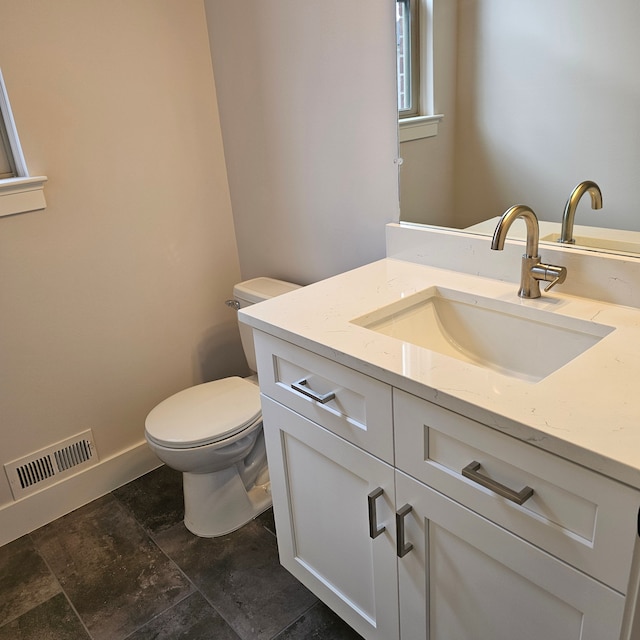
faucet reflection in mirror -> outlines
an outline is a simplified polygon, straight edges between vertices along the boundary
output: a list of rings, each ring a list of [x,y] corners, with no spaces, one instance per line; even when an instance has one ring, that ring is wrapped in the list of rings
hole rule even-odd
[[[539,232],[538,220],[532,209],[525,205],[514,205],[502,215],[495,230],[491,246],[491,250],[503,250],[507,233],[512,224],[517,218],[521,218],[525,221],[527,233],[526,244],[526,252],[522,258],[520,288],[517,294],[523,298],[533,299],[541,296],[539,281],[549,282],[545,292],[550,290],[554,285],[565,281],[567,272],[565,267],[542,263],[538,254]]]
[[[566,203],[563,215],[562,222],[561,235],[557,242],[567,244],[575,244],[575,240],[573,237],[573,229],[576,210],[579,202],[583,195],[588,192],[591,198],[591,207],[595,210],[601,209],[603,202],[601,190],[595,182],[587,180],[580,183],[575,187]]]

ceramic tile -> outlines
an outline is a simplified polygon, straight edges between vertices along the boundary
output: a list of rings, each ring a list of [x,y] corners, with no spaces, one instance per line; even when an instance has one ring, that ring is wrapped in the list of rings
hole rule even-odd
[[[172,606],[192,592],[193,587],[172,562],[161,552],[127,510],[113,496],[108,495],[34,532],[31,536],[35,544],[57,577],[67,596],[85,624],[94,640],[118,640],[124,638],[154,617]]]
[[[164,465],[112,492],[115,497],[123,503],[146,530],[153,533],[166,529],[183,520],[184,516],[184,503],[182,485],[182,473]]]
[[[60,585],[32,544],[28,536],[25,536],[0,548],[0,626],[44,602],[61,591]]]
[[[16,619],[0,627],[0,640],[91,640],[89,635],[69,604],[64,594],[60,593],[33,608]]]
[[[306,639],[357,640],[357,636],[278,564],[273,513],[271,508],[237,532],[217,539],[203,539],[193,536],[183,527],[181,474],[163,466],[113,492],[118,497],[106,496],[23,538],[0,548],[0,640],[88,640],[89,633],[69,602],[70,598],[95,640],[133,640],[181,638],[195,640],[214,638],[218,640]],[[202,593],[195,592],[189,581],[157,547],[150,537],[155,535],[166,552],[171,554],[196,582]]]
[[[323,603],[320,602],[304,614],[284,631],[273,640],[362,640],[362,636],[357,633]]]
[[[182,569],[208,600],[229,623],[243,640],[265,640],[272,637],[294,621],[318,600],[279,564],[275,537],[255,520],[238,531],[223,537],[207,539],[195,537],[179,524],[157,535],[156,542]]]
[[[127,638],[127,640],[172,640],[176,638],[183,640],[209,640],[213,638],[217,640],[239,640],[239,636],[234,631],[206,601],[202,595],[195,593],[154,619],[142,628]]]

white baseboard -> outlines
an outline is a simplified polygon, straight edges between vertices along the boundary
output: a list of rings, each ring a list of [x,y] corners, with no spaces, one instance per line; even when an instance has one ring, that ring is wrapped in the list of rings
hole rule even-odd
[[[17,501],[0,506],[0,546],[12,541],[102,496],[136,478],[156,468],[162,464],[149,448],[145,441],[142,442],[109,458],[100,461],[100,463]]]

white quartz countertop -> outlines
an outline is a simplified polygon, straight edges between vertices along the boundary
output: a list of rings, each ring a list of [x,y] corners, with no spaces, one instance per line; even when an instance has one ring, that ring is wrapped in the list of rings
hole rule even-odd
[[[517,295],[517,284],[387,258],[239,311],[240,319],[247,324],[350,367],[501,431],[640,489],[640,310],[562,294],[559,287],[535,300],[522,300]],[[614,331],[584,353],[538,382],[519,379],[433,352],[354,324],[353,319],[432,286],[442,287],[535,308],[612,327]]]

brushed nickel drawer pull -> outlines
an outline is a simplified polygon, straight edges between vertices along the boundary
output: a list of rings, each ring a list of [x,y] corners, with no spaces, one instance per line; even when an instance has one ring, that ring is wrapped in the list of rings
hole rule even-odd
[[[291,388],[300,393],[322,404],[325,404],[335,398],[335,392],[330,392],[323,394],[319,394],[308,388],[308,382],[306,378],[304,378],[296,382],[291,383]]]
[[[376,500],[383,495],[383,489],[379,487],[367,495],[368,505],[369,529],[369,534],[371,539],[374,539],[384,532],[386,529],[385,525],[378,527],[377,520]]]
[[[478,461],[473,461],[462,469],[462,475],[480,485],[493,491],[499,495],[519,505],[521,505],[534,494],[534,490],[527,486],[518,492],[492,479],[482,475],[478,471],[482,465]]]
[[[405,518],[412,510],[412,505],[406,504],[396,512],[397,549],[397,555],[400,559],[413,549],[413,543],[405,543]]]

